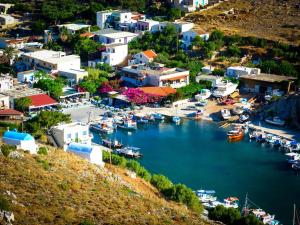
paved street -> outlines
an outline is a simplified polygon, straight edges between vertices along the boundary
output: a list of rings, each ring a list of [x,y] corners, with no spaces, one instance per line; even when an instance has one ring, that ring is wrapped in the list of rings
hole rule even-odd
[[[93,105],[88,105],[84,106],[78,107],[64,109],[62,113],[71,114],[72,121],[77,121],[86,123],[90,120],[94,120],[108,110],[98,108]]]

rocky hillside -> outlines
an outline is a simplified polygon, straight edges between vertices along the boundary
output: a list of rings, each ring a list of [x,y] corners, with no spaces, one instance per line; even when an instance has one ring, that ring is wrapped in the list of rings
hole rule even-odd
[[[215,28],[221,29],[223,31],[228,34],[238,34],[244,36],[253,36],[295,44],[300,44],[300,4],[298,0],[229,0],[223,2],[217,6],[200,13],[198,12],[190,14],[184,19],[195,22],[198,26],[200,28],[210,31]]]
[[[61,150],[53,149],[46,155],[41,155],[33,156],[25,153],[17,154],[10,153],[10,157],[0,156],[0,163],[1,167],[0,174],[0,206],[5,207],[3,201],[8,202],[10,210],[14,215],[14,224],[23,225],[62,224],[131,224],[208,224],[208,222],[204,222],[199,216],[190,211],[185,207],[173,202],[169,202],[162,198],[157,190],[144,180],[127,175],[129,171],[108,165],[103,169],[101,169],[72,154],[66,153]],[[6,224],[2,221],[0,220],[0,224]]]
[[[277,115],[283,118],[293,127],[300,129],[300,94],[294,94],[287,97],[282,98],[279,100],[265,106],[264,113],[263,117],[273,116]]]

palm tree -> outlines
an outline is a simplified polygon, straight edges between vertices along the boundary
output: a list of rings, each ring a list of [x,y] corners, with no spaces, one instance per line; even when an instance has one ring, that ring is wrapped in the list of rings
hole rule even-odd
[[[15,56],[16,51],[15,50],[13,47],[9,46],[10,47],[5,48],[3,51],[4,56],[11,62],[11,61]]]

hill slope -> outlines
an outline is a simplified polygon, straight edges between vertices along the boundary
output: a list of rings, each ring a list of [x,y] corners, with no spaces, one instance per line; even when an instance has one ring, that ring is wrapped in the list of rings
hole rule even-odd
[[[200,13],[198,12],[190,14],[184,19],[195,22],[198,26],[200,28],[210,31],[215,28],[222,30],[228,34],[238,34],[244,36],[253,36],[295,44],[300,44],[300,5],[298,0],[229,0],[222,3],[217,6]],[[227,12],[229,11],[234,13]]]
[[[126,175],[126,170],[108,165],[105,169],[100,169],[76,156],[59,150],[53,150],[46,156],[35,156],[24,154],[23,159],[10,159],[0,155],[0,163],[1,167],[0,176],[0,194],[11,201],[12,199],[12,211],[16,218],[15,225],[29,224],[33,225],[38,224],[78,224],[86,219],[96,224],[209,224],[202,221],[199,217],[184,207],[173,202],[168,202],[159,196],[159,194],[155,188],[139,178],[132,178]],[[15,200],[5,194],[8,191],[13,192],[17,197]]]

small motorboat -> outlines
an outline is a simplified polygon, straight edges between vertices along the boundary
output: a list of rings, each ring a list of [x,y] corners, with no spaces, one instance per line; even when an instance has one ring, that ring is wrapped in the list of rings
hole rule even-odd
[[[108,126],[104,123],[94,123],[90,124],[90,129],[101,132],[101,133],[112,134],[114,132],[114,128]]]
[[[243,114],[245,110],[244,109],[242,106],[238,106],[232,109],[232,113],[235,115],[239,115]]]
[[[116,148],[122,148],[123,146],[123,144],[117,140],[116,139],[114,140],[103,139],[102,142],[103,146],[107,146],[106,147],[115,149]]]
[[[136,130],[137,128],[137,123],[131,119],[127,118],[120,124],[118,124],[118,128],[119,127],[123,129],[130,130]]]
[[[199,100],[195,105],[198,106],[204,106],[208,104],[208,100],[204,99]]]
[[[164,120],[165,118],[166,117],[159,113],[154,113],[152,114],[155,120]]]
[[[117,149],[116,148],[115,152],[120,155],[122,155],[129,158],[141,158],[142,156],[142,155],[139,151],[140,148],[134,147],[123,147],[125,148]]]
[[[242,139],[243,139],[244,135],[244,133],[242,129],[233,129],[235,130],[231,130],[227,132],[227,134],[228,140],[233,141],[238,141]]]
[[[276,116],[277,117],[269,118],[265,119],[265,123],[266,122],[273,125],[279,126],[283,126],[285,125],[285,121],[280,119],[280,118]]]
[[[222,109],[221,112],[221,114],[224,120],[227,120],[231,118],[231,114],[229,110],[227,109]]]
[[[180,117],[176,116],[173,116],[172,119],[173,122],[177,124],[179,124],[181,121]]]
[[[250,115],[248,114],[242,114],[241,116],[240,114],[239,121],[240,123],[244,123],[248,121],[250,117]]]

